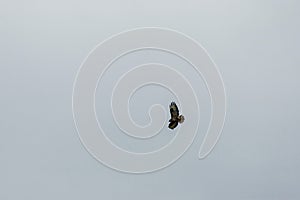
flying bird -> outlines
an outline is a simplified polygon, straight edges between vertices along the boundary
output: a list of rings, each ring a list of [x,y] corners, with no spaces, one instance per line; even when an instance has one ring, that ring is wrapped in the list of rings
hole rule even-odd
[[[173,129],[177,127],[178,123],[183,123],[185,118],[184,117],[183,115],[179,115],[179,110],[175,102],[171,102],[171,104],[169,105],[171,117],[172,118],[168,121],[170,122],[168,126],[171,129]]]

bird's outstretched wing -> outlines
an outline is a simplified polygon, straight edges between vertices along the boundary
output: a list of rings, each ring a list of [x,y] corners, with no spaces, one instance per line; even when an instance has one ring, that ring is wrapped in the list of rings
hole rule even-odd
[[[179,111],[177,106],[175,102],[171,102],[170,107],[169,105],[171,117],[172,118],[168,121],[170,122],[168,127],[171,129],[174,129],[176,126],[177,128],[178,122]]]
[[[172,122],[170,121],[177,121],[177,119],[179,115],[179,111],[177,106],[175,102],[171,102],[170,107],[169,105],[171,117],[172,118],[168,121]]]
[[[173,129],[177,127],[178,123],[178,121],[173,121],[171,120],[168,126],[170,129]]]

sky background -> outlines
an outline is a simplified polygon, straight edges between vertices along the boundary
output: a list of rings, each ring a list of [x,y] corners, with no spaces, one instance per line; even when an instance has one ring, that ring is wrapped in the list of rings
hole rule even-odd
[[[300,179],[300,136],[299,132],[300,108],[300,66],[300,1],[266,1],[252,0],[204,1],[194,0],[138,1],[134,0],[86,1],[55,0],[51,1],[6,1],[0,0],[0,187],[0,199],[6,200],[24,199],[29,200],[46,199],[117,199],[146,200],[159,199],[251,200],[300,199],[299,185]],[[88,53],[99,43],[114,34],[129,29],[146,26],[164,27],[180,31],[192,37],[204,46],[219,68],[223,78],[227,94],[227,117],[222,136],[212,153],[205,160],[198,160],[197,156],[210,116],[209,99],[201,78],[195,77],[192,71],[184,71],[192,83],[198,87],[197,94],[199,98],[202,118],[199,133],[190,149],[176,163],[165,169],[154,173],[139,175],[132,175],[115,171],[102,165],[89,154],[82,145],[75,129],[72,114],[72,89],[77,71]],[[140,106],[145,104],[150,105],[154,102],[160,102],[167,105],[173,96],[161,88],[150,87],[136,93],[131,104],[133,118],[140,124],[147,123],[147,118],[143,118],[149,106]],[[168,129],[164,129],[157,140],[149,144],[130,142],[128,138],[122,137],[115,132],[110,136],[113,141],[131,150],[147,150],[165,143],[174,135]],[[143,57],[142,62],[157,58],[183,67],[184,63],[162,53],[147,51],[129,55],[123,62],[128,63]],[[103,107],[108,100],[101,97],[102,92],[100,86],[97,95],[97,112],[99,119],[107,120],[111,113]],[[113,130],[114,124],[108,121],[105,126],[107,130]],[[114,80],[114,72],[105,76],[107,81]],[[111,70],[115,70],[123,64],[119,61]]]

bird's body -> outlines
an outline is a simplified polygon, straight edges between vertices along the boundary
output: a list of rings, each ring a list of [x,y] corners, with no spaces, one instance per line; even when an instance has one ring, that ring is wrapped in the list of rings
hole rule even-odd
[[[172,118],[168,121],[170,122],[168,127],[171,129],[173,129],[177,127],[178,123],[183,123],[184,121],[184,117],[183,115],[179,115],[179,110],[175,102],[171,102],[170,107],[169,105],[171,117]]]

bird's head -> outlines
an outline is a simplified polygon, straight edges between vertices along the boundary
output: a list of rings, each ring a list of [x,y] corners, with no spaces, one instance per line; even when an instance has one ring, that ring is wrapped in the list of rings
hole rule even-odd
[[[183,123],[185,119],[183,115],[180,115],[178,118],[178,122],[181,123]]]

